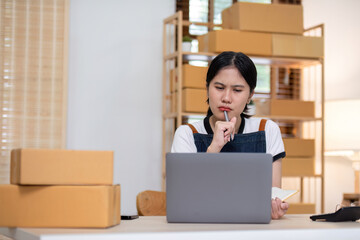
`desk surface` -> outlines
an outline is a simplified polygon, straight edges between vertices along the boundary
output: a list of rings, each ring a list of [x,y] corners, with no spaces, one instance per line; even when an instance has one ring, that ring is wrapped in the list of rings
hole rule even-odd
[[[268,224],[181,224],[167,223],[166,217],[143,217],[133,220],[122,220],[121,224],[107,229],[65,229],[43,228],[0,228],[0,234],[16,239],[23,240],[32,240],[36,239],[49,240],[54,240],[63,239],[67,240],[88,239],[88,240],[97,239],[111,240],[118,239],[154,239],[159,240],[166,239],[238,239],[242,238],[261,239],[351,239],[359,239],[360,233],[360,222],[341,222],[337,223],[325,222],[314,222],[309,219],[309,215],[288,215],[279,220],[273,220]]]

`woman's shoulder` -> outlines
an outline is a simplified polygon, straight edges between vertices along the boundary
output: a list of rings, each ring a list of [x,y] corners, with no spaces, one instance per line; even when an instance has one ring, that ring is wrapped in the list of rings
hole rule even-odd
[[[184,125],[182,125],[177,128],[175,132],[175,134],[188,134],[192,133],[192,131],[190,127],[186,124]]]
[[[176,132],[181,133],[192,134],[193,132],[190,126],[188,125],[190,124],[186,124],[179,126],[176,131]],[[191,124],[200,134],[203,131],[204,127],[203,121],[199,121],[191,123]]]
[[[190,123],[197,131],[199,133],[206,133],[205,127],[204,124],[204,120],[199,120],[201,121],[198,121]],[[183,130],[184,131],[190,131],[192,134],[192,131],[189,125],[187,124],[183,125],[182,124],[179,128],[181,127]]]
[[[271,129],[275,128],[279,128],[277,124],[278,123],[276,123],[270,119],[266,119],[267,121],[266,120],[265,131],[267,128],[271,128]]]
[[[265,131],[268,130],[276,128],[279,128],[277,124],[273,121],[270,119],[264,118],[253,117],[249,118],[246,118],[245,121],[245,127],[247,131],[246,132],[258,131],[260,123],[262,119],[264,119],[266,120]]]
[[[194,139],[192,129],[187,125],[181,125],[176,129],[172,145],[171,152],[196,152],[196,148],[194,144]]]

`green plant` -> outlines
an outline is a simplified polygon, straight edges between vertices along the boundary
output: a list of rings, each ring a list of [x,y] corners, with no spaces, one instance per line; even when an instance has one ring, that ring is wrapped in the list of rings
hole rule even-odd
[[[182,41],[185,42],[192,42],[193,39],[189,36],[183,36],[183,37]]]

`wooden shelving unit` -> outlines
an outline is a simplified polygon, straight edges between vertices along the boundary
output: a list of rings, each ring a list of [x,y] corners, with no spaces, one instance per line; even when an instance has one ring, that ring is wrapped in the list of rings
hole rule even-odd
[[[257,56],[248,55],[256,64],[267,65],[271,65],[271,80],[270,93],[265,94],[266,98],[275,100],[278,96],[276,92],[278,81],[276,80],[282,69],[299,69],[301,85],[299,95],[301,100],[314,101],[316,113],[315,117],[269,116],[259,116],[255,115],[255,117],[269,118],[276,122],[284,122],[292,124],[296,132],[295,136],[303,138],[312,138],[316,140],[316,171],[314,175],[294,176],[283,176],[283,182],[296,182],[301,193],[298,197],[298,202],[312,203],[316,204],[316,212],[323,212],[324,206],[324,95],[324,62],[323,58],[300,58]],[[182,66],[184,62],[193,61],[199,61],[210,62],[218,54],[205,52],[182,52],[182,30],[184,25],[197,24],[182,20],[182,12],[180,11],[175,14],[165,19],[163,23],[163,107],[162,126],[163,132],[162,136],[163,146],[162,156],[163,162],[163,190],[165,190],[165,154],[170,151],[173,135],[176,128],[182,124],[187,117],[198,116],[199,118],[205,116],[204,112],[195,113],[182,111]],[[313,31],[320,32],[323,37],[323,25],[319,25],[306,31],[308,36]],[[177,93],[171,92],[170,83],[174,86],[176,84]],[[215,26],[212,24],[201,23],[201,25],[208,26],[210,30]],[[265,95],[255,93],[255,97]],[[170,74],[170,71],[175,71],[175,74]],[[177,76],[177,81],[175,81],[175,75]]]

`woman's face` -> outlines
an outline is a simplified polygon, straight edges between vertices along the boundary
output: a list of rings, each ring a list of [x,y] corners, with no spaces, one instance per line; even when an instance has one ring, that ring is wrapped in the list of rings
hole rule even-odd
[[[224,111],[227,111],[230,119],[235,116],[239,118],[240,115],[243,111],[246,105],[250,100],[253,94],[254,93],[250,94],[250,88],[246,81],[240,73],[234,66],[229,68],[225,68],[219,71],[217,75],[213,78],[209,85],[208,90],[209,105],[212,112],[214,116],[217,120],[225,121]]]

